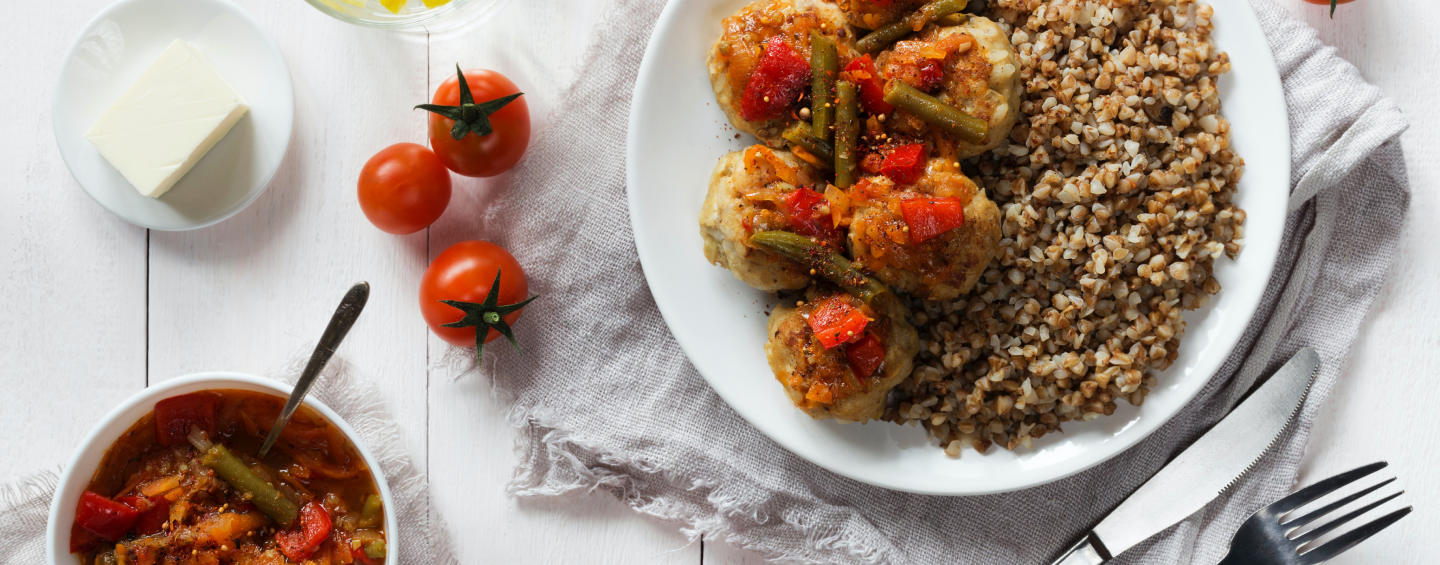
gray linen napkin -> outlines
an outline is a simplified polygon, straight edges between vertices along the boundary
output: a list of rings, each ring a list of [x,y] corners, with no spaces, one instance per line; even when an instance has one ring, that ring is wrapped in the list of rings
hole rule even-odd
[[[413,464],[402,443],[397,426],[385,403],[385,397],[373,383],[362,377],[340,357],[331,360],[309,394],[334,410],[355,430],[358,440],[371,450],[390,486],[397,507],[387,508],[387,512],[395,513],[400,531],[389,534],[403,540],[398,563],[406,565],[448,565],[456,562],[451,553],[451,545],[442,520],[430,516],[428,481]],[[0,487],[0,565],[44,563],[44,539],[50,504],[59,479],[59,473],[52,469]],[[309,354],[298,357],[275,373],[277,380],[294,385],[309,358]]]
[[[779,561],[801,563],[1031,563],[1043,561],[1082,532],[1222,416],[1252,384],[1306,344],[1320,352],[1323,368],[1300,417],[1258,468],[1204,511],[1123,556],[1126,563],[1214,563],[1239,523],[1262,503],[1288,493],[1318,408],[1334,387],[1346,355],[1392,261],[1410,194],[1398,136],[1406,127],[1399,110],[1311,31],[1268,0],[1253,0],[1283,75],[1293,137],[1294,193],[1279,261],[1258,314],[1227,362],[1195,402],[1149,439],[1095,469],[1046,486],[1003,495],[953,498],[905,494],[872,487],[824,471],[780,448],[734,414],[703,381],[671,337],[654,304],[637,261],[626,205],[624,159],[630,97],[643,51],[664,2],[657,0],[615,0],[609,7],[580,67],[586,70],[565,94],[553,126],[537,137],[507,196],[490,209],[482,225],[503,226],[492,238],[515,252],[541,295],[517,330],[531,346],[523,357],[502,352],[496,364],[485,363],[501,392],[513,398],[513,422],[521,429],[520,464],[510,492],[518,496],[552,496],[603,490],[616,495],[639,513],[678,523],[688,535],[735,544]]]

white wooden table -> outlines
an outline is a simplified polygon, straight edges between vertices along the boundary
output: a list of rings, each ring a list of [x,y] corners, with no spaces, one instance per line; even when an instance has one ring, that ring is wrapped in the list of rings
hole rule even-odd
[[[264,373],[309,350],[343,290],[356,280],[369,280],[375,289],[366,315],[343,346],[341,354],[379,382],[398,414],[408,443],[433,483],[436,510],[445,516],[464,562],[567,563],[759,563],[757,556],[719,545],[689,544],[676,526],[639,517],[608,495],[519,502],[502,494],[514,464],[513,435],[486,384],[474,378],[455,380],[439,362],[448,346],[429,334],[415,307],[418,281],[429,259],[453,242],[479,237],[480,227],[468,221],[506,181],[458,180],[451,208],[431,230],[402,238],[381,233],[365,221],[353,196],[357,171],[373,152],[399,141],[424,142],[423,116],[410,110],[460,65],[500,69],[524,88],[538,129],[544,127],[562,89],[575,78],[585,43],[605,3],[591,0],[515,1],[470,36],[398,35],[357,28],[331,20],[298,0],[238,0],[271,30],[290,64],[297,97],[296,129],[288,161],[266,194],[241,214],[213,228],[181,233],[152,232],[122,222],[85,197],[61,161],[52,135],[50,102],[58,63],[74,34],[109,0],[8,1],[0,25],[0,386],[9,401],[0,413],[0,481],[59,465],[99,416],[146,385],[204,369]],[[1278,0],[1300,15],[1405,109],[1413,126],[1404,138],[1414,195],[1407,234],[1396,266],[1312,438],[1300,479],[1308,482],[1368,461],[1389,459],[1417,513],[1343,557],[1341,563],[1427,564],[1440,552],[1440,452],[1433,409],[1440,401],[1440,244],[1440,109],[1434,102],[1440,89],[1440,3],[1367,0],[1343,8],[1334,22],[1300,0]]]

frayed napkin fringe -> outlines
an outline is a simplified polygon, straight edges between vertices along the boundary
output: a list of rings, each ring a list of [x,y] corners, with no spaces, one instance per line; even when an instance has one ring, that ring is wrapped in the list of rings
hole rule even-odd
[[[481,220],[502,245],[514,249],[547,299],[536,303],[523,337],[546,345],[520,358],[496,347],[501,374],[487,361],[479,370],[494,379],[493,393],[514,398],[508,418],[517,431],[518,468],[508,489],[510,496],[576,496],[603,490],[642,514],[679,524],[686,537],[733,544],[768,559],[793,563],[1040,563],[1084,531],[1228,411],[1252,386],[1302,346],[1315,347],[1323,359],[1316,384],[1299,420],[1258,467],[1200,514],[1126,553],[1116,563],[1215,562],[1238,526],[1262,502],[1288,493],[1312,424],[1393,261],[1410,198],[1398,136],[1406,124],[1393,103],[1282,8],[1267,0],[1252,1],[1281,72],[1290,122],[1292,175],[1284,186],[1255,187],[1261,191],[1296,188],[1275,268],[1249,328],[1203,392],[1155,435],[1094,469],[1041,487],[1001,495],[949,498],[885,491],[824,471],[781,449],[728,409],[690,365],[657,311],[635,257],[623,166],[632,93],[645,43],[664,3],[660,0],[613,0],[584,59],[585,72],[514,176],[513,190],[526,198],[500,198]]]
[[[399,532],[390,532],[404,541],[401,563],[447,564],[459,563],[453,555],[452,544],[444,521],[438,512],[431,513],[428,480],[415,465],[404,445],[398,424],[386,404],[384,395],[372,381],[363,377],[348,361],[338,356],[332,359],[312,388],[310,396],[320,400],[333,409],[354,429],[358,440],[369,449],[387,480],[396,508],[387,508],[396,516]],[[272,377],[293,386],[309,360],[308,351],[297,354]]]
[[[60,473],[58,468],[41,472],[31,476],[5,484],[0,484],[0,515],[9,515],[17,509],[37,499],[44,499],[47,505],[58,485]]]
[[[507,420],[517,431],[515,450],[519,460],[506,492],[512,497],[555,497],[609,492],[639,514],[682,525],[680,531],[691,543],[703,539],[733,544],[772,561],[808,565],[822,565],[827,562],[810,559],[811,551],[776,551],[768,547],[750,544],[731,521],[739,519],[761,526],[771,520],[769,515],[716,483],[688,477],[644,459],[621,456],[599,444],[578,438],[572,433],[547,425],[549,408],[517,405],[508,410]],[[862,535],[850,522],[838,530],[807,521],[802,515],[785,516],[783,520],[805,536],[809,548],[842,551],[862,563],[879,565],[886,562],[883,551],[859,540]],[[680,503],[668,503],[660,497],[646,496],[640,483],[662,480],[672,488],[693,492],[709,491],[704,498],[713,507],[714,513],[693,510]],[[492,394],[502,397],[511,396],[498,382],[492,381]],[[613,469],[625,469],[642,473],[618,472]]]

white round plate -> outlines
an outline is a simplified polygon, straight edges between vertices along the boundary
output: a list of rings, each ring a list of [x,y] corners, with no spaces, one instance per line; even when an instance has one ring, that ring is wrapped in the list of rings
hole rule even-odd
[[[61,154],[76,180],[98,204],[129,222],[147,228],[174,231],[207,227],[235,215],[261,195],[279,168],[288,149],[294,117],[294,92],[288,67],[278,47],[259,22],[229,0],[121,0],[101,11],[79,34],[63,60],[53,102],[53,126]],[[174,39],[183,39],[198,47],[226,80],[245,97],[250,111],[171,190],[157,199],[143,196],[83,137],[102,113],[145,71]]]
[[[723,154],[756,143],[748,135],[738,140],[712,95],[705,66],[706,51],[720,33],[720,20],[745,4],[747,0],[672,0],[663,11],[646,51],[632,101],[627,152],[628,197],[638,253],[655,301],[680,345],[711,387],[743,418],[788,450],[837,474],[891,489],[937,495],[977,495],[1017,490],[1047,483],[1092,467],[1140,441],[1175,415],[1206,384],[1241,336],[1256,309],[1277,257],[1287,207],[1289,180],[1289,131],[1280,79],[1267,43],[1247,0],[1209,0],[1215,10],[1215,43],[1231,55],[1234,70],[1220,81],[1225,115],[1233,124],[1233,146],[1247,162],[1237,201],[1247,212],[1245,248],[1237,260],[1219,259],[1215,274],[1224,289],[1203,309],[1186,314],[1188,329],[1176,364],[1158,376],[1160,383],[1138,409],[1122,401],[1114,416],[1064,424],[1064,433],[1047,435],[1028,450],[991,449],[986,455],[967,450],[958,458],[949,458],[917,428],[876,421],[865,425],[815,421],[792,406],[765,361],[764,350],[766,314],[776,298],[752,289],[704,259],[697,219],[712,169]]]

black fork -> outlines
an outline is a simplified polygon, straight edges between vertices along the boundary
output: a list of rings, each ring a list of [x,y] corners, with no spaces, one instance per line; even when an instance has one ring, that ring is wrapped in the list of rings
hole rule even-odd
[[[1412,507],[1402,508],[1363,525],[1319,546],[1301,552],[1301,548],[1373,509],[1401,495],[1403,491],[1388,495],[1304,533],[1295,536],[1297,531],[1331,513],[1359,500],[1394,481],[1393,477],[1303,515],[1294,517],[1288,515],[1298,509],[1389,465],[1382,461],[1336,475],[1304,488],[1258,511],[1244,522],[1232,540],[1230,551],[1219,565],[1310,565],[1328,561],[1401,519],[1412,511]]]

